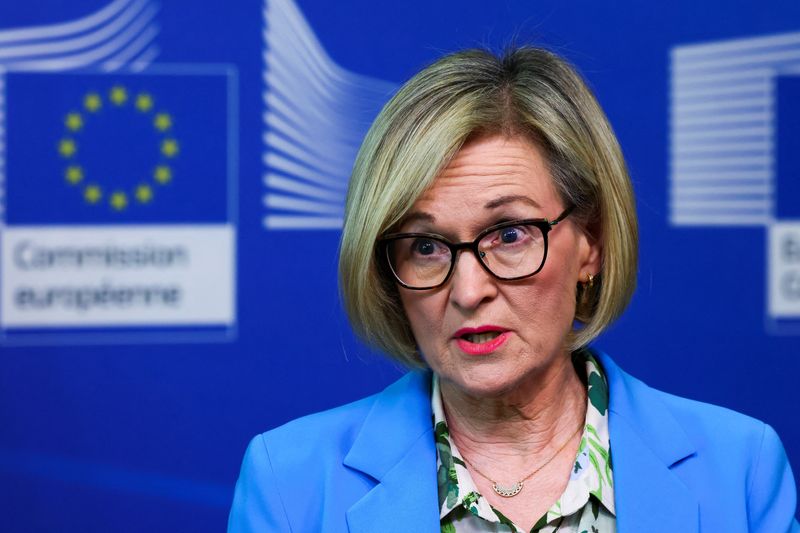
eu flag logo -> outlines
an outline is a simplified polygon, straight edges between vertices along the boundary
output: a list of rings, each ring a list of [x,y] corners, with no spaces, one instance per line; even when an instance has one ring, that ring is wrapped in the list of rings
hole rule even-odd
[[[226,221],[229,217],[228,208],[227,97],[227,78],[224,74],[160,73],[122,74],[76,73],[13,73],[8,75],[6,87],[7,117],[7,223],[11,225],[77,224],[206,223]]]

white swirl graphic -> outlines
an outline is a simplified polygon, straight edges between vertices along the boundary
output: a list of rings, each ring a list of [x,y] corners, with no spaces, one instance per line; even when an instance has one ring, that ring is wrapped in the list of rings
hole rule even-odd
[[[393,83],[353,73],[342,68],[330,59],[301,13],[291,0],[266,0],[264,8],[264,114],[263,153],[266,214],[263,221],[266,229],[339,229],[342,224],[345,195],[350,172],[360,143],[372,120],[397,87]]]

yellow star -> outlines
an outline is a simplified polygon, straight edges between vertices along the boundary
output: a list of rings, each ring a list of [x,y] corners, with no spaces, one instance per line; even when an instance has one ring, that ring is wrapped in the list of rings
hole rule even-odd
[[[83,122],[81,114],[77,112],[68,113],[65,119],[65,124],[68,129],[74,132],[79,130],[83,127]]]
[[[88,111],[93,113],[98,111],[102,106],[102,101],[100,95],[96,93],[90,93],[85,96],[84,101],[84,106]]]
[[[168,138],[163,141],[161,146],[161,150],[162,154],[169,158],[173,157],[178,154],[179,148],[176,139]]]
[[[166,113],[159,113],[155,115],[154,124],[155,128],[162,132],[166,131],[171,127],[172,123],[171,116]]]
[[[77,151],[77,145],[73,139],[65,138],[60,141],[58,146],[58,150],[62,157],[67,158],[71,158]]]
[[[110,92],[110,99],[115,105],[120,106],[124,104],[128,100],[128,95],[126,89],[122,86],[117,85],[112,88]]]
[[[136,108],[141,112],[147,112],[151,110],[154,104],[151,96],[147,93],[141,93],[137,95],[135,104]]]
[[[65,177],[69,183],[75,185],[82,181],[84,176],[81,166],[73,165],[66,168]]]
[[[117,191],[112,194],[109,202],[112,207],[116,210],[120,211],[126,208],[128,203],[127,195],[123,192]]]
[[[172,175],[170,167],[165,165],[160,165],[156,167],[154,174],[154,178],[158,183],[163,185],[171,181]]]
[[[102,197],[102,193],[100,187],[93,185],[89,185],[84,190],[84,197],[87,202],[92,204],[96,204]]]
[[[141,203],[148,203],[152,200],[153,196],[153,192],[152,188],[148,185],[139,185],[136,190],[136,196],[137,200]]]

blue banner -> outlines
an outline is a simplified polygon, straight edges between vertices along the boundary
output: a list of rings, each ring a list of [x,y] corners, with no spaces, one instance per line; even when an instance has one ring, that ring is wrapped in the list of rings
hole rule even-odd
[[[244,450],[251,437],[292,419],[378,392],[403,372],[354,339],[342,310],[337,285],[337,253],[349,175],[359,146],[374,116],[406,79],[445,53],[482,45],[498,51],[512,42],[547,46],[569,59],[587,79],[617,134],[632,177],[641,229],[638,289],[626,314],[595,342],[629,373],[658,389],[743,412],[774,426],[800,479],[800,426],[795,422],[800,364],[800,2],[615,2],[539,0],[412,2],[269,0],[240,2],[168,0],[42,0],[35,2],[0,2],[0,490],[2,531],[114,532],[223,530]]]

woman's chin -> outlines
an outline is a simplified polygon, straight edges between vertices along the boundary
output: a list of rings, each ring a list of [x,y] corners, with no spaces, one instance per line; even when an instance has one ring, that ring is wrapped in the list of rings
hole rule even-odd
[[[480,375],[474,376],[464,375],[456,376],[452,378],[445,376],[439,376],[445,384],[445,388],[450,388],[452,393],[479,399],[486,399],[502,397],[510,393],[519,386],[519,375]]]

